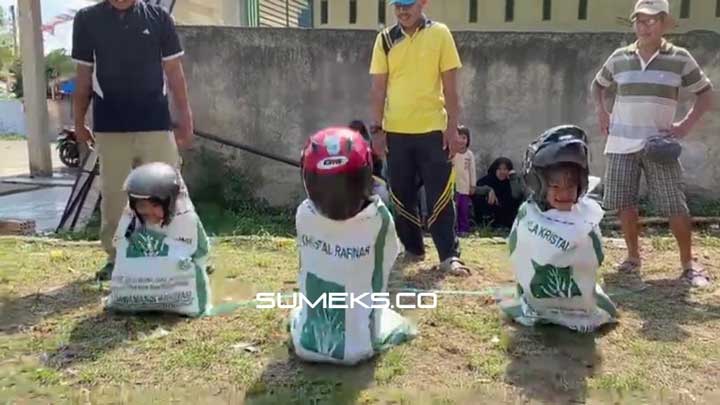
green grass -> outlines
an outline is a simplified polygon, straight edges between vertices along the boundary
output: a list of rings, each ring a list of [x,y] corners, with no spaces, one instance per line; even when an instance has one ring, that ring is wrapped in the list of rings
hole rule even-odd
[[[0,402],[86,402],[85,394],[94,402],[147,403],[149,397],[163,403],[173,401],[200,403],[329,403],[394,404],[473,403],[480,391],[487,403],[530,398],[550,404],[617,396],[648,398],[658,392],[688,391],[700,400],[714,391],[720,374],[720,349],[715,338],[720,326],[720,288],[692,292],[673,281],[677,276],[675,244],[669,238],[656,237],[643,240],[645,291],[615,298],[621,313],[620,325],[600,336],[586,337],[557,328],[521,328],[503,321],[495,304],[482,298],[441,296],[437,309],[406,313],[418,323],[419,335],[413,341],[385,352],[372,361],[351,368],[303,363],[287,351],[287,311],[241,309],[227,315],[190,320],[171,316],[128,316],[103,312],[100,298],[108,294],[107,286],[101,288],[90,279],[104,259],[98,244],[0,237]],[[293,238],[264,235],[215,238],[211,260],[217,270],[211,277],[214,302],[247,300],[259,291],[290,291],[297,286],[297,254]],[[506,246],[493,239],[462,239],[463,258],[476,272],[468,279],[446,278],[441,288],[475,290],[511,283]],[[397,277],[404,284],[429,287],[441,282],[430,268],[437,258],[427,239],[428,257],[425,262],[400,268]],[[696,253],[707,267],[717,269],[720,245],[717,238],[705,236],[696,239]],[[609,292],[628,286],[631,281],[608,270],[624,252],[608,247],[604,278]],[[243,350],[249,344],[257,351]]]
[[[692,216],[699,217],[716,217],[720,216],[720,200],[711,199],[698,196],[689,196],[687,203]],[[640,212],[641,216],[650,217],[662,216],[648,196],[645,196],[640,199]]]
[[[209,236],[281,236],[290,237],[294,235],[294,213],[291,209],[267,207],[261,204],[256,206],[246,206],[234,210],[221,207],[218,203],[200,201],[195,204],[199,216]],[[64,231],[54,234],[54,237],[68,241],[94,241],[99,239],[100,224],[101,222],[99,210],[93,214],[86,228],[75,232]]]
[[[294,213],[289,209],[265,207],[261,206],[251,207],[243,207],[239,209],[225,209],[218,203],[201,201],[196,204],[198,213],[208,234],[221,236],[228,235],[263,235],[290,236],[294,235]]]
[[[647,377],[634,373],[621,372],[616,374],[606,374],[594,379],[590,385],[591,388],[599,390],[612,391],[627,392],[640,391],[648,388]]]
[[[378,365],[375,375],[375,380],[381,384],[388,384],[396,377],[405,374],[407,371],[407,351],[403,348],[399,348],[388,352],[384,355]]]
[[[27,137],[23,135],[15,133],[0,133],[0,141],[23,141],[27,139]]]

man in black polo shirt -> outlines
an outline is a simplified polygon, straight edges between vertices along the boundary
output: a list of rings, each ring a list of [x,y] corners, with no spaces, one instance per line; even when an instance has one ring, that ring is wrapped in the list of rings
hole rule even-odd
[[[179,158],[177,148],[188,146],[192,139],[192,118],[187,96],[186,84],[180,58],[183,53],[172,18],[163,8],[138,0],[108,0],[81,10],[75,15],[72,56],[77,64],[77,87],[74,97],[76,135],[80,141],[95,143],[101,162],[100,170],[102,199],[101,208],[102,217],[101,238],[103,246],[108,255],[108,263],[97,275],[102,280],[110,279],[115,255],[112,238],[127,200],[122,188],[125,179],[133,167],[143,163],[157,161],[177,166]],[[177,115],[177,127],[172,134],[167,93],[169,89]],[[85,117],[91,99],[93,103],[94,135],[85,125]]]

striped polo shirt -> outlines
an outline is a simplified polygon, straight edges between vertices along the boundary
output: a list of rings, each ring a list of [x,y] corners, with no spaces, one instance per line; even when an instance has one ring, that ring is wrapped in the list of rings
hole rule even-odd
[[[595,82],[604,88],[617,83],[617,93],[612,113],[605,153],[622,154],[634,153],[643,149],[645,141],[648,137],[659,135],[671,128],[677,111],[678,94],[681,89],[698,94],[712,89],[712,84],[688,51],[664,40],[660,48],[647,63],[641,57],[636,43],[617,49],[609,58],[595,77]]]

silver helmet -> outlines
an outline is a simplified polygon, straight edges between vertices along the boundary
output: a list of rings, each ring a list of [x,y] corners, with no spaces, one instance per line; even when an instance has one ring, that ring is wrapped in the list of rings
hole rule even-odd
[[[171,220],[174,213],[175,204],[180,193],[181,186],[181,182],[179,174],[175,168],[168,164],[160,162],[154,162],[139,166],[131,171],[124,184],[124,189],[128,196],[131,209],[136,210],[135,206],[138,200],[151,200],[162,205],[164,212],[164,216],[163,225],[167,225]]]

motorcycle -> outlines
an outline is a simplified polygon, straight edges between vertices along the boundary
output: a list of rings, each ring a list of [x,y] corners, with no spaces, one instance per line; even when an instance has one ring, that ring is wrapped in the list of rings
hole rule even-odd
[[[76,168],[80,166],[80,149],[75,135],[75,131],[74,127],[63,127],[57,138],[57,148],[60,160],[65,165],[70,168]]]

